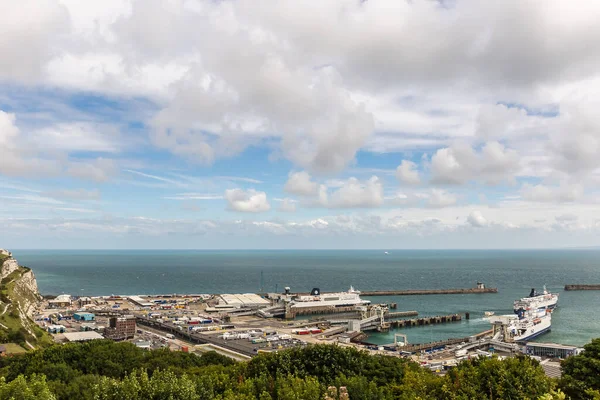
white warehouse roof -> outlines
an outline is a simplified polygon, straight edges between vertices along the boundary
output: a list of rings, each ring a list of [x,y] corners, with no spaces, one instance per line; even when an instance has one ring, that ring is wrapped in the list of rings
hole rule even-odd
[[[245,294],[223,294],[220,296],[221,300],[220,303],[232,306],[236,306],[243,307],[252,306],[269,305],[270,303],[268,300],[264,299],[256,294],[250,293]]]
[[[104,339],[104,337],[98,333],[94,331],[88,331],[84,332],[80,332],[64,333],[64,337],[70,342],[88,341],[91,340],[100,339]]]

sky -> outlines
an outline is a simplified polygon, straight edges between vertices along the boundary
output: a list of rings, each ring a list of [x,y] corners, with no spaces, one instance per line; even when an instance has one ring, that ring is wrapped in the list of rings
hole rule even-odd
[[[334,0],[317,2],[249,0],[88,0],[0,0],[0,211],[0,248],[262,249],[547,248],[600,246],[600,51],[600,2],[577,0],[506,0],[493,2],[474,0]]]

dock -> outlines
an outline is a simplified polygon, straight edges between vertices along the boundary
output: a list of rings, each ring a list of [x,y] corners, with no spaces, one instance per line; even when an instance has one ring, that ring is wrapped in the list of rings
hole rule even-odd
[[[600,290],[600,284],[567,284],[569,285],[565,285],[564,290],[567,291],[571,291],[592,290]]]
[[[499,292],[497,288],[460,288],[458,289],[445,289],[401,290],[392,290],[370,291],[361,291],[361,296],[367,297],[372,296],[397,296],[420,295],[429,295],[452,294],[474,294],[495,293]]]
[[[393,321],[389,322],[392,327],[409,327],[431,325],[435,324],[439,324],[451,322],[459,322],[462,320],[462,316],[459,314],[454,314],[450,315],[438,316],[431,317],[427,317],[411,319],[405,319]]]

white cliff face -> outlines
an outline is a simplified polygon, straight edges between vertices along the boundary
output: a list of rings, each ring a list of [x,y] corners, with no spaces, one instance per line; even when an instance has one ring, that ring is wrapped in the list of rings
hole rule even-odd
[[[22,313],[30,317],[32,316],[35,308],[41,298],[39,293],[36,279],[34,273],[30,270],[24,268],[22,273],[14,279],[14,293],[18,295],[19,301],[18,301],[20,310]],[[19,270],[20,267],[17,260],[12,258],[5,259],[0,268],[0,280],[5,278],[15,271]],[[1,249],[3,255],[8,255],[11,253]]]
[[[0,270],[0,279],[3,279],[19,268],[19,266],[17,260],[10,258],[3,262],[1,267]]]
[[[35,277],[31,270],[24,273],[16,283],[15,292],[20,294],[22,299],[21,304],[22,310],[28,317],[32,318],[35,309],[41,298]]]

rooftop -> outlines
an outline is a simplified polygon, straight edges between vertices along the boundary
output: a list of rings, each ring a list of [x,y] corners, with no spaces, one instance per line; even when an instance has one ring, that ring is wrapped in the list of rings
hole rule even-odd
[[[559,349],[563,349],[568,350],[578,348],[577,346],[571,345],[566,345],[554,343],[533,342],[529,342],[525,345],[527,346],[534,347],[541,347]]]
[[[80,332],[64,333],[64,337],[70,342],[88,341],[91,340],[100,339],[104,339],[104,337],[98,333],[94,331],[88,331],[84,332]]]

